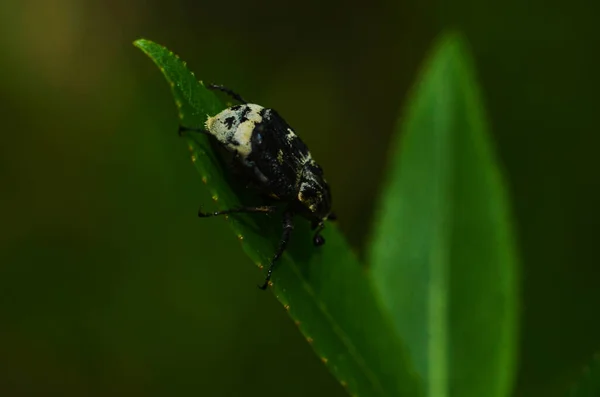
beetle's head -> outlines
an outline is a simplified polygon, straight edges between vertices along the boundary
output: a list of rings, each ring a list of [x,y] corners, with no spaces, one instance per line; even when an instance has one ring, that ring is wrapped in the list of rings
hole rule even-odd
[[[331,211],[331,205],[332,205],[330,188],[323,176],[323,172],[320,166],[311,160],[305,167],[300,181],[298,195],[298,200],[304,209],[303,215],[311,220],[313,229],[317,229],[314,239],[315,245],[322,245],[324,240],[320,233],[324,226],[324,222],[329,219],[331,220],[335,219],[335,215]]]
[[[311,161],[305,167],[300,181],[298,195],[298,200],[308,213],[306,214],[309,218],[323,221],[327,219],[331,211],[331,195],[329,186],[323,176],[323,172],[320,166]]]

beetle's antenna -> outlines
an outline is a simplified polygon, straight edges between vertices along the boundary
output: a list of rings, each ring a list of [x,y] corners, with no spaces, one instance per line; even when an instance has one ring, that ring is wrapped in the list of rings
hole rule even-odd
[[[212,84],[208,84],[207,86],[206,84],[206,88],[213,90],[218,90],[227,94],[234,99],[241,103],[246,104],[247,104],[247,101],[242,98],[241,96],[230,89],[221,85]]]
[[[186,131],[187,132],[189,131],[193,132],[197,132],[205,134],[210,134],[208,131],[202,128],[188,127],[180,125],[178,129],[178,134],[180,137],[184,135]]]

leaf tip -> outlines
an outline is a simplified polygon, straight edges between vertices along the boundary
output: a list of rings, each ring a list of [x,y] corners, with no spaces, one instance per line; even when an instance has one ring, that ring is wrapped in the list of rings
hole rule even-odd
[[[133,41],[133,45],[138,48],[142,50],[145,50],[148,45],[152,43],[152,41],[142,38]]]
[[[456,29],[449,29],[444,31],[438,39],[433,54],[447,53],[447,59],[456,60],[460,59],[463,62],[469,62],[469,56],[470,52],[467,38],[462,32]]]

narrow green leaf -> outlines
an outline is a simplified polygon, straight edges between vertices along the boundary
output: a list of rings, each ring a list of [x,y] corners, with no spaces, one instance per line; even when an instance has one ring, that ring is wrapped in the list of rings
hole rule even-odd
[[[517,304],[516,258],[505,186],[493,151],[480,95],[469,56],[460,35],[449,34],[442,37],[427,64],[404,117],[400,120],[388,179],[375,225],[370,253],[373,282],[384,305],[392,316],[396,330],[407,344],[417,372],[425,381],[426,396],[439,397],[494,397],[507,396],[511,391],[515,368]]]
[[[581,377],[578,381],[572,388],[569,394],[569,397],[596,397],[600,396],[600,354],[597,354],[592,360],[592,362],[585,368]]]
[[[328,225],[324,233],[327,243],[318,249],[312,245],[312,235],[306,221],[298,219],[290,247],[273,274],[273,291],[324,363],[351,394],[357,396],[419,396],[419,383],[409,365],[406,351],[393,331],[393,326],[379,306],[362,268],[343,237],[333,224]],[[213,115],[224,107],[211,92],[198,82],[179,59],[165,48],[147,40],[139,40],[134,43],[157,64],[172,87],[175,100],[180,110],[180,122],[187,126],[200,126],[205,120],[207,114]],[[206,137],[187,134],[186,139],[194,164],[210,190],[218,206],[228,208],[251,202],[254,198],[241,186],[231,179]],[[229,217],[229,221],[244,250],[256,264],[267,266],[281,234],[280,220],[275,217],[241,215]],[[261,278],[250,281],[248,293],[252,293],[252,282],[260,283]],[[223,290],[227,290],[227,280],[222,280]]]

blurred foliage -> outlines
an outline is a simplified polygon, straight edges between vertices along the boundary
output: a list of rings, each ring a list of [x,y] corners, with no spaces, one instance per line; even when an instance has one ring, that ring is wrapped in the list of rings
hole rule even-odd
[[[572,397],[596,397],[600,395],[600,354],[596,354],[590,364],[586,366],[580,377],[571,389],[569,396]]]
[[[393,139],[391,157],[384,191],[378,207],[369,258],[372,278],[386,310],[393,322],[396,333],[408,347],[411,360],[428,396],[507,396],[511,394],[515,374],[518,304],[517,277],[518,269],[513,237],[512,218],[503,181],[490,140],[486,117],[468,47],[459,33],[445,32],[436,44],[410,96],[409,102]]]
[[[4,113],[0,151],[0,389],[3,395],[254,395],[345,395],[276,301],[255,288],[258,271],[249,265],[224,222],[198,220],[195,216],[199,203],[211,202],[176,135],[177,115],[166,85],[156,80],[156,70],[130,46],[133,39],[149,36],[187,58],[191,68],[205,79],[231,86],[250,100],[277,108],[303,137],[331,180],[340,227],[360,253],[364,244],[380,184],[393,124],[434,36],[446,26],[462,29],[471,44],[495,141],[512,195],[523,267],[522,306],[518,396],[563,396],[600,346],[600,321],[596,315],[600,294],[595,235],[600,226],[597,98],[600,85],[596,16],[599,6],[590,0],[453,2],[381,1],[371,3],[243,1],[226,2],[59,0],[0,1],[0,103]]]

